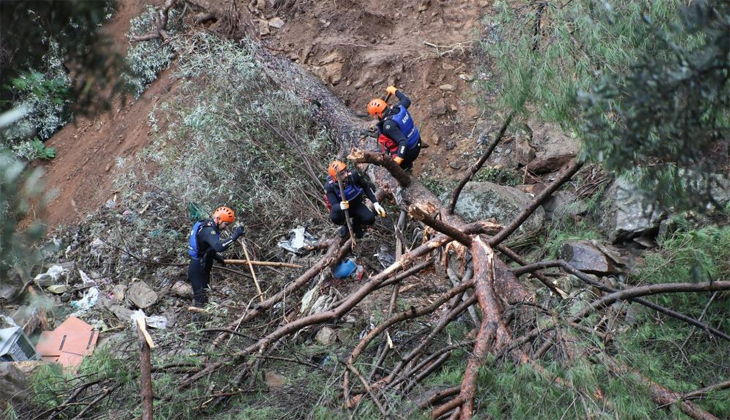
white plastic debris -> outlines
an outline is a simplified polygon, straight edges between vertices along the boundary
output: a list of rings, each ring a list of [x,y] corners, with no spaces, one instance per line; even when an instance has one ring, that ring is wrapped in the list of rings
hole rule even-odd
[[[290,230],[287,239],[278,242],[278,246],[288,251],[299,254],[304,246],[312,246],[318,239],[306,231],[306,227],[298,226],[297,228]]]
[[[99,290],[95,287],[91,287],[85,291],[81,299],[77,301],[71,301],[71,306],[78,309],[77,311],[71,314],[71,316],[77,317],[85,313],[96,304],[99,296]]]
[[[168,321],[167,317],[158,315],[152,316],[148,316],[143,312],[144,311],[140,309],[135,311],[130,315],[130,319],[132,324],[136,324],[136,320],[139,318],[144,318],[146,321],[146,326],[157,329],[167,329]]]

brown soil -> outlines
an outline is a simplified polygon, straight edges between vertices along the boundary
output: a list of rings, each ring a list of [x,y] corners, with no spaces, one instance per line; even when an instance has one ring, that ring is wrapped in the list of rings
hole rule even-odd
[[[114,197],[113,183],[117,158],[128,158],[151,142],[147,118],[151,110],[174,89],[175,85],[169,70],[162,73],[137,102],[122,107],[118,104],[113,105],[111,110],[91,117],[82,117],[62,129],[47,142],[47,146],[56,147],[57,157],[45,165],[46,174],[45,183],[50,190],[55,190],[58,195],[50,204],[44,216],[46,224],[51,227],[76,221],[99,208],[103,203]],[[120,52],[125,53],[128,45],[125,36],[129,28],[130,20],[141,13],[146,5],[158,3],[141,0],[127,0],[120,3],[120,8],[117,14],[104,29],[114,37]]]
[[[333,0],[322,1],[306,0],[291,2],[259,0],[249,14],[247,0],[237,2],[244,21],[251,22],[254,36],[275,53],[284,55],[307,67],[331,86],[332,92],[357,113],[363,114],[364,126],[369,121],[363,107],[370,98],[383,95],[386,85],[395,84],[413,100],[411,111],[427,144],[415,166],[415,173],[438,177],[455,177],[469,165],[461,156],[474,148],[476,138],[488,123],[480,115],[470,83],[476,76],[472,49],[480,28],[479,19],[492,3],[487,0],[448,1],[436,0],[403,0],[397,4],[377,1]],[[46,166],[48,187],[58,189],[59,195],[50,205],[46,217],[47,225],[72,223],[114,197],[112,182],[117,157],[130,157],[152,141],[146,119],[156,104],[167,99],[176,86],[168,70],[160,76],[137,102],[91,118],[81,118],[55,135],[47,145],[57,148],[57,158]],[[140,14],[147,4],[160,5],[161,0],[128,0],[120,2],[120,12],[105,28],[116,38],[120,50],[126,50],[127,42],[124,36],[128,29],[130,19]],[[211,11],[217,6],[229,11],[229,3],[211,0],[206,3]],[[285,21],[280,30],[263,23],[276,17]]]
[[[263,43],[279,54],[285,55],[310,69],[324,81],[329,83],[333,92],[349,107],[366,118],[365,105],[372,97],[384,95],[386,86],[393,83],[413,100],[411,111],[425,141],[430,147],[423,150],[415,166],[416,174],[428,171],[429,175],[439,177],[456,175],[469,164],[460,161],[460,154],[473,148],[482,124],[470,81],[477,77],[472,51],[480,31],[479,19],[486,13],[492,2],[483,0],[453,1],[431,0],[404,0],[397,3],[377,1],[333,0],[327,1],[299,0],[291,9],[262,7],[260,19],[253,18],[260,35],[263,19],[281,18],[285,23],[281,29],[269,28],[270,34],[259,37]]]

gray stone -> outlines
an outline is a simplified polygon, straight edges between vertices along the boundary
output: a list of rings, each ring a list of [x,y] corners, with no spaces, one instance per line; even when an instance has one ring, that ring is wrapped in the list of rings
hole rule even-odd
[[[120,320],[124,322],[131,322],[130,316],[135,312],[121,305],[111,305],[108,309]]]
[[[666,217],[665,212],[649,204],[635,185],[620,177],[606,192],[604,203],[603,216],[601,220],[600,227],[613,243],[629,240],[638,236],[654,236],[658,230],[660,222]]]
[[[46,289],[51,293],[55,294],[60,295],[64,293],[68,290],[67,286],[63,284],[58,284],[56,285],[52,285],[47,287]]]
[[[529,139],[525,136],[518,136],[514,143],[514,158],[519,164],[524,166],[529,164],[536,156],[535,150],[530,143]]]
[[[444,85],[440,85],[439,88],[440,90],[445,91],[452,92],[456,90],[455,86],[454,86],[450,84],[442,84]]]
[[[114,300],[118,302],[124,302],[125,296],[127,290],[127,286],[123,284],[118,284],[113,287],[112,292],[111,292]]]
[[[184,299],[191,299],[193,296],[193,291],[191,286],[189,283],[182,281],[177,281],[170,289],[172,295]]]
[[[532,131],[532,139],[531,143],[535,150],[535,157],[527,166],[530,171],[537,174],[543,174],[553,172],[558,170],[577,155],[581,148],[580,140],[567,135],[558,127],[554,125],[545,123],[530,123],[530,128]]]
[[[0,406],[0,410],[5,410],[4,403],[18,403],[27,399],[29,395],[27,392],[29,376],[36,367],[40,366],[41,362],[25,361],[23,362],[8,362],[0,363],[0,401],[4,402]]]
[[[449,167],[453,169],[458,170],[462,168],[462,163],[458,161],[453,161],[449,163]]]
[[[323,327],[316,333],[315,339],[319,344],[324,345],[330,345],[336,342],[337,336],[335,331],[331,328],[327,327]]]
[[[0,282],[0,303],[5,302],[10,302],[19,297],[21,291],[23,287],[23,282],[19,275],[15,273],[6,281]]]
[[[551,196],[542,206],[546,213],[546,217],[550,220],[561,220],[569,217],[573,217],[584,214],[587,210],[586,202],[569,191],[558,191]]]
[[[455,209],[467,222],[473,222],[484,219],[495,218],[498,223],[508,224],[533,201],[530,196],[516,188],[504,186],[488,182],[476,182],[467,184],[460,196]],[[545,211],[539,206],[519,229],[525,231],[534,232],[540,229],[544,222]]]
[[[258,20],[258,24],[259,34],[261,36],[265,36],[270,34],[269,24],[267,20],[266,20],[260,19],[262,20]]]
[[[148,285],[144,281],[134,282],[129,288],[128,293],[128,300],[137,307],[141,309],[145,309],[155,304],[158,299],[156,292]]]
[[[268,25],[274,28],[279,29],[283,27],[285,23],[281,18],[277,17],[276,17],[268,21]]]
[[[587,273],[596,274],[613,274],[621,272],[607,256],[596,247],[588,241],[577,241],[575,242],[567,242],[561,247],[560,254],[561,259],[565,260],[578,269]]]

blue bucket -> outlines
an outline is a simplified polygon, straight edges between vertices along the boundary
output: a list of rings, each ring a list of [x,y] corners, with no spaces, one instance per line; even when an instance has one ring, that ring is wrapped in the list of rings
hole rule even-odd
[[[357,268],[355,263],[352,259],[348,259],[343,261],[334,267],[333,272],[334,277],[341,279],[344,279],[350,276]]]

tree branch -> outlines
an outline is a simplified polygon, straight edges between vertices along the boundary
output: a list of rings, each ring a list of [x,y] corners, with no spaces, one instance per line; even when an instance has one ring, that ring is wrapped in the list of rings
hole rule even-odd
[[[552,183],[544,190],[538,194],[530,205],[524,210],[507,226],[499,233],[489,240],[489,245],[495,247],[503,241],[524,223],[525,220],[555,191],[572,177],[582,167],[583,163],[575,159],[568,167],[561,176]]]
[[[350,153],[347,158],[356,163],[366,163],[373,164],[384,167],[403,188],[408,188],[412,182],[411,178],[393,159],[386,155],[365,151],[355,148]]]

